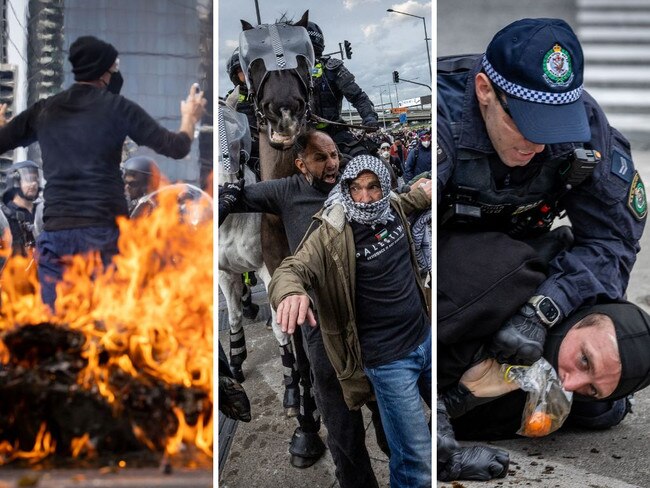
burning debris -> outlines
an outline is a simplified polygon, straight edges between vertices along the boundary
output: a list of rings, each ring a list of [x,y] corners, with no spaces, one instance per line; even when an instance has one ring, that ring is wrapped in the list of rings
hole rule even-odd
[[[90,459],[103,454],[148,450],[169,457],[184,450],[195,451],[205,459],[212,458],[212,354],[213,279],[211,201],[208,196],[186,185],[175,185],[155,195],[149,215],[139,219],[118,221],[121,235],[119,243],[120,252],[111,268],[103,270],[98,256],[73,256],[63,282],[58,285],[56,309],[53,314],[41,302],[36,271],[28,258],[12,257],[2,275],[2,304],[0,320],[0,459],[1,465],[21,458],[33,463],[55,454],[61,457]]]

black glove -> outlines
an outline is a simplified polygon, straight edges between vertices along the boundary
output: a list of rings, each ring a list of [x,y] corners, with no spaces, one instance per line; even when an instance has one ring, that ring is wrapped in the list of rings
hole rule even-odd
[[[506,476],[509,463],[509,455],[505,450],[481,446],[461,447],[455,438],[444,401],[439,397],[437,401],[437,480],[442,481],[450,481],[462,479],[467,480],[489,480],[494,478]]]
[[[459,382],[456,386],[440,394],[440,397],[444,403],[448,414],[450,418],[456,418],[461,416],[476,407],[494,400],[494,398],[488,397],[475,397],[470,390]]]
[[[219,192],[218,194],[220,203],[224,202],[232,208],[236,204],[240,197],[244,186],[244,179],[240,179],[240,180],[234,183],[226,182],[223,186],[219,188]]]
[[[250,402],[243,387],[236,381],[228,376],[223,375],[219,375],[219,410],[226,416],[235,420],[239,420],[245,422],[251,422]]]
[[[469,480],[486,481],[491,479],[504,477],[507,475],[509,463],[509,456],[507,452],[501,449],[483,446],[472,446],[468,447],[462,447],[455,451],[444,465],[438,464],[438,481]]]
[[[521,365],[530,365],[537,361],[542,355],[547,331],[545,326],[537,315],[532,305],[526,303],[518,312],[514,314],[494,336],[490,349],[491,354],[501,363]]]
[[[374,118],[369,118],[362,121],[362,125],[369,127],[378,128],[379,124],[378,120]]]
[[[223,223],[235,206],[242,192],[245,180],[241,179],[235,183],[226,182],[223,186],[219,186],[218,194],[219,198],[218,204],[219,226]]]

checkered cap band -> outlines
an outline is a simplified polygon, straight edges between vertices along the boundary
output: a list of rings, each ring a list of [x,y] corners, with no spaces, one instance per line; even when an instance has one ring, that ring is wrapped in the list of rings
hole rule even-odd
[[[489,78],[493,82],[507,94],[523,100],[538,103],[556,105],[562,105],[571,103],[577,101],[582,94],[583,88],[583,84],[577,88],[568,92],[562,93],[544,92],[529,89],[517,84],[508,81],[496,71],[484,55],[482,61],[482,65]]]
[[[224,171],[227,173],[231,173],[232,168],[231,164],[227,133],[225,127],[225,123],[223,119],[222,110],[218,110],[217,114],[218,124],[219,141],[221,152]]]

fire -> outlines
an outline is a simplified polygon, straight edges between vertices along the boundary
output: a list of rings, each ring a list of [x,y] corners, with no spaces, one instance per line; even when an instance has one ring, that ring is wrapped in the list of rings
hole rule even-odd
[[[98,392],[118,415],[123,407],[122,400],[134,395],[114,378],[131,378],[143,385],[164,385],[178,394],[181,404],[188,390],[198,398],[190,407],[175,405],[172,410],[179,428],[168,433],[164,448],[169,455],[179,451],[181,442],[192,444],[212,457],[213,262],[213,237],[211,200],[206,196],[199,199],[185,198],[187,185],[174,185],[158,193],[148,216],[136,219],[118,218],[120,253],[114,258],[112,266],[104,271],[98,256],[73,256],[62,283],[57,286],[56,310],[52,313],[41,301],[35,266],[28,258],[10,258],[2,276],[0,330],[3,335],[19,325],[49,323],[83,333],[84,339],[81,354],[86,364],[78,376],[78,384],[86,390]],[[133,424],[133,435],[149,448],[159,448],[160,439],[150,439],[140,426]],[[88,438],[83,436],[73,441],[69,451],[75,456],[88,449]],[[34,447],[35,453],[53,452],[45,432]],[[7,364],[10,355],[5,343],[0,341],[0,362]],[[8,449],[3,442],[0,446],[0,456],[4,456]],[[164,425],[159,430],[174,428]]]

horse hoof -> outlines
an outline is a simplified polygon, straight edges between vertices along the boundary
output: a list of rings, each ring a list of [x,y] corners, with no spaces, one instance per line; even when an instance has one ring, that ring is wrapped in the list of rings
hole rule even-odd
[[[299,408],[295,407],[286,407],[285,410],[285,416],[288,418],[294,418],[298,416],[299,412]]]
[[[289,450],[291,457],[290,461],[293,466],[302,469],[312,466],[315,463],[321,458],[325,451],[325,446],[318,433],[308,432],[304,432],[299,426],[295,431],[291,440]]]
[[[241,367],[233,367],[231,364],[231,370],[233,374],[234,378],[237,382],[242,383],[245,381],[245,377],[243,373],[243,371]]]
[[[270,315],[266,322],[266,326],[267,330],[273,331],[272,322],[272,318]]]
[[[259,305],[258,305],[254,303],[249,304],[251,305],[245,306],[243,307],[242,312],[243,316],[248,319],[253,320],[257,317],[259,310]]]

